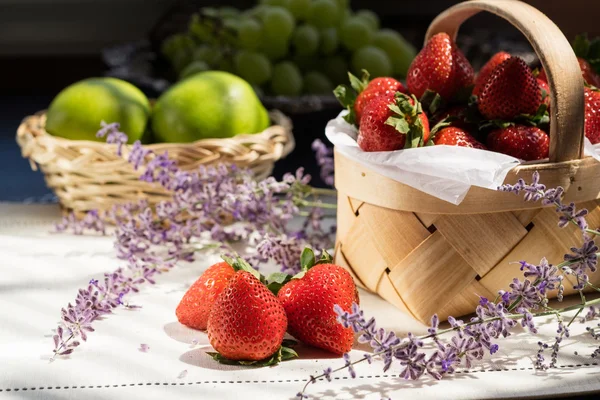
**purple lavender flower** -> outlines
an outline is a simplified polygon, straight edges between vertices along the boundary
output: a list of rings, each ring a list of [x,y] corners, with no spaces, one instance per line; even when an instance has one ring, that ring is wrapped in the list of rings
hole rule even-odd
[[[352,379],[356,378],[356,373],[352,364],[349,353],[344,353],[343,357],[346,368],[347,367],[349,375],[350,375]]]
[[[565,254],[564,260],[570,263],[570,269],[574,271],[576,275],[580,276],[586,274],[586,271],[595,272],[597,268],[598,258],[597,253],[599,249],[598,247],[592,239],[586,238],[581,248],[571,247],[571,254]]]
[[[317,163],[321,169],[320,174],[322,180],[329,186],[333,186],[334,182],[334,165],[333,154],[332,149],[328,148],[320,139],[315,139],[312,144],[312,148],[315,153]]]
[[[563,214],[559,216],[558,226],[562,228],[571,222],[573,222],[582,230],[587,229],[587,222],[585,217],[588,213],[587,209],[577,210],[574,203],[571,203],[567,205],[560,204],[557,207],[556,211]]]
[[[299,272],[300,268],[300,256],[304,247],[301,242],[286,235],[274,236],[268,234],[256,245],[256,250],[259,256],[264,260],[272,260],[281,266],[281,271],[293,274]]]
[[[558,275],[558,269],[554,266],[548,263],[547,259],[545,257],[541,260],[539,265],[530,264],[524,261],[521,261],[521,271],[525,271],[523,275],[527,278],[532,278],[536,283],[537,290],[543,295],[549,290],[553,290],[562,286],[563,276]]]
[[[122,146],[128,142],[128,136],[124,133],[120,131],[120,124],[115,122],[108,124],[101,120],[101,129],[96,133],[96,137],[101,138],[106,137],[106,142],[109,144],[117,144],[116,154],[120,156],[122,155]]]
[[[145,148],[139,140],[134,142],[134,143],[129,154],[128,161],[130,163],[133,165],[135,170],[140,169],[138,168],[144,163],[145,159],[150,152],[150,151]]]
[[[537,309],[542,299],[540,293],[536,287],[532,285],[532,283],[528,278],[521,281],[515,277],[512,283],[508,286],[512,289],[509,296],[509,300],[516,303],[513,307],[524,307],[528,309]]]

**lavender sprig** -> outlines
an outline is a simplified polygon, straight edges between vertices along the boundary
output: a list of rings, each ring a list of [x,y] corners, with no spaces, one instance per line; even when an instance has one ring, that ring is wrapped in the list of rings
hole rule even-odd
[[[309,187],[310,178],[300,167],[295,174],[287,173],[280,182],[271,177],[257,182],[250,171],[231,165],[203,166],[191,171],[181,170],[167,153],[155,154],[137,141],[129,148],[128,160],[134,168],[142,171],[140,180],[156,183],[172,194],[172,198],[161,202],[152,207],[145,201],[117,205],[106,211],[90,211],[81,220],[72,214],[65,216],[55,229],[60,232],[70,231],[76,234],[93,233],[106,234],[108,229],[104,221],[114,222],[115,251],[118,256],[126,265],[104,275],[104,280],[91,282],[86,289],[80,290],[74,305],[70,304],[63,310],[60,324],[54,337],[54,356],[68,355],[87,338],[87,333],[93,331],[92,324],[98,317],[112,312],[115,308],[124,304],[124,300],[130,293],[138,291],[143,283],[155,283],[156,275],[168,271],[181,261],[193,261],[198,252],[213,248],[232,255],[232,243],[245,241],[256,246],[256,252],[245,255],[256,266],[268,261],[274,261],[281,265],[282,270],[293,274],[299,271],[299,254],[304,247],[331,248],[333,230],[323,227],[324,215],[320,208],[335,208],[335,204],[323,203],[319,197],[333,191]],[[109,143],[116,143],[119,155],[128,137],[119,130],[119,124],[103,124],[97,136],[106,137]],[[296,216],[306,213],[310,217],[299,232],[287,224]]]
[[[320,177],[327,185],[332,186],[334,185],[334,166],[333,153],[332,149],[328,148],[320,139],[315,139],[312,144],[312,148],[315,153],[316,159],[318,164],[320,168]]]
[[[344,365],[336,369],[329,368],[322,374],[309,379],[297,397],[307,398],[305,393],[308,385],[324,377],[331,380],[331,374],[348,368],[354,378],[354,365],[366,361],[370,363],[373,357],[380,356],[384,361],[383,371],[387,370],[395,360],[403,367],[400,376],[406,379],[415,380],[426,374],[438,379],[453,372],[459,366],[471,367],[473,361],[482,359],[486,353],[495,354],[499,349],[498,339],[510,336],[514,328],[519,325],[526,329],[532,334],[538,333],[534,317],[553,315],[557,320],[556,336],[551,344],[539,341],[534,366],[538,369],[546,369],[555,367],[562,340],[570,336],[570,327],[584,309],[590,307],[587,315],[583,318],[585,322],[600,316],[596,308],[600,299],[586,300],[583,290],[590,289],[600,292],[599,288],[590,283],[588,273],[596,271],[599,253],[598,248],[593,239],[600,231],[589,229],[586,219],[587,209],[577,210],[573,203],[566,205],[562,202],[563,188],[549,189],[539,182],[539,175],[536,171],[530,184],[521,179],[514,185],[504,185],[498,190],[523,194],[526,201],[541,201],[544,206],[554,206],[559,216],[558,226],[562,228],[570,224],[578,227],[582,234],[582,247],[572,247],[562,263],[554,266],[544,258],[536,265],[521,260],[522,279],[514,278],[507,291],[500,291],[494,301],[481,297],[474,316],[468,323],[453,317],[448,318],[450,329],[440,330],[437,316],[433,316],[427,335],[416,338],[410,332],[406,338],[399,339],[393,332],[377,329],[375,319],[366,320],[362,311],[355,303],[349,311],[335,305],[334,310],[338,316],[339,323],[359,334],[359,341],[370,345],[373,350],[373,354],[368,354],[352,362],[346,353]],[[581,303],[573,306],[556,309],[548,306],[548,292],[557,290],[558,301],[562,300],[566,275],[574,275],[576,282],[572,287],[580,293]],[[422,350],[423,341],[430,339],[436,347],[429,354]],[[600,338],[600,323],[597,328],[588,327],[588,331],[594,339]],[[575,310],[575,314],[567,323],[564,319],[563,313]],[[600,346],[590,356],[595,357],[600,356]],[[454,333],[448,340],[442,340],[441,335]],[[545,360],[545,353],[551,351],[549,363]]]

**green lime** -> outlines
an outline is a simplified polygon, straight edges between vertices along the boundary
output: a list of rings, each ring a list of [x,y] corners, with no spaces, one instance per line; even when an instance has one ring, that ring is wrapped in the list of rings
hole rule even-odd
[[[261,132],[269,126],[268,113],[261,103],[251,85],[241,78],[229,73],[221,71],[206,71],[194,75],[174,85],[161,95],[155,104],[152,116],[152,129],[157,141],[176,143],[184,143],[206,138],[223,138],[232,137],[238,134]]]
[[[140,139],[145,131],[150,113],[150,104],[147,98],[138,88],[127,82],[114,78],[89,78],[73,84],[64,89],[54,98],[47,112],[46,129],[52,135],[74,140],[82,140],[105,141],[105,138],[97,138],[96,134],[101,126],[101,121],[108,123],[119,122],[121,131],[128,135],[130,143]]]

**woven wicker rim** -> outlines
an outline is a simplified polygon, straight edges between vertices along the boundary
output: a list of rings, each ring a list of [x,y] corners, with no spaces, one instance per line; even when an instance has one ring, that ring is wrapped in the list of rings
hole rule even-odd
[[[116,145],[102,142],[71,140],[50,135],[45,129],[46,114],[44,110],[34,115],[26,117],[18,128],[16,139],[21,149],[23,157],[29,158],[32,169],[37,170],[38,166],[44,173],[47,185],[55,192],[64,208],[74,211],[79,215],[91,209],[106,209],[116,203],[135,201],[145,197],[151,205],[170,197],[169,193],[156,184],[140,181],[139,177],[144,171],[136,170],[127,160],[132,145],[123,146],[123,152],[121,156],[116,155]],[[205,139],[190,143],[158,143],[145,146],[156,154],[168,152],[169,156],[177,160],[179,167],[185,170],[192,170],[202,165],[220,163],[232,163],[251,170],[257,179],[263,179],[271,174],[275,162],[290,153],[295,146],[290,119],[278,111],[271,111],[270,116],[274,124],[262,132],[255,134],[245,134],[223,139]]]

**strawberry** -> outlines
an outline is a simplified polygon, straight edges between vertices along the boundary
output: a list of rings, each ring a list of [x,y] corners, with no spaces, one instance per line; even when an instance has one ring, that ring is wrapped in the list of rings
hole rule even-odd
[[[584,81],[590,85],[600,87],[600,75],[598,75],[588,61],[581,57],[577,57]],[[539,73],[538,78],[544,81],[544,82],[548,82],[547,76],[544,69],[542,68]]]
[[[509,155],[526,161],[543,159],[548,157],[549,147],[549,137],[545,132],[538,128],[533,126],[517,125],[512,125],[507,127],[494,130],[488,136],[487,141],[487,145],[490,150]]]
[[[366,106],[372,99],[382,95],[388,96],[393,96],[397,92],[407,93],[406,89],[402,83],[393,78],[387,77],[380,77],[372,80],[368,83],[364,90],[358,94],[354,103],[354,109],[356,117],[356,121],[360,124],[360,120],[364,109]]]
[[[584,87],[585,113],[585,127],[584,129],[586,137],[594,144],[600,143],[600,91],[594,88]]]
[[[504,52],[498,52],[482,67],[475,81],[475,85],[473,91],[473,95],[480,96],[481,92],[485,86],[487,79],[491,74],[496,67],[507,59],[511,57],[510,53]]]
[[[429,90],[438,93],[444,100],[449,101],[462,89],[473,85],[474,72],[472,67],[464,55],[447,33],[438,33],[429,40],[410,65],[407,74],[407,84],[409,91],[419,99]]]
[[[486,150],[485,146],[479,142],[465,130],[454,126],[449,126],[442,129],[436,133],[433,140],[436,145],[445,145],[467,147],[481,149]]]
[[[334,90],[334,94],[338,100],[349,112],[344,118],[348,122],[355,125],[359,125],[365,106],[373,99],[382,95],[393,96],[397,92],[407,93],[407,90],[402,83],[391,77],[382,77],[376,78],[370,81],[368,71],[363,70],[363,75],[361,79],[348,72],[350,85],[340,85]]]
[[[274,295],[255,275],[245,270],[239,270],[234,276],[214,304],[208,320],[208,337],[211,344],[220,355],[212,355],[216,359],[255,361],[264,360],[277,353],[282,347],[283,338],[287,328],[287,318],[284,308]]]
[[[357,141],[360,148],[367,152],[396,150],[404,148],[419,147],[424,145],[428,139],[430,133],[428,120],[422,109],[421,104],[414,98],[398,92],[394,97],[388,95],[376,97],[369,102],[363,111]]]
[[[526,114],[535,115],[542,101],[542,95],[541,90],[532,72],[524,60],[518,57],[510,57],[503,62],[494,69],[488,78],[482,91],[478,99],[478,108],[481,114],[486,118],[490,120],[506,120],[510,121],[521,114]]]
[[[314,253],[308,249],[302,255],[304,273],[300,274],[282,287],[278,293],[278,297],[285,310],[288,317],[288,332],[297,339],[307,344],[341,355],[351,350],[354,340],[354,333],[351,328],[345,328],[337,322],[337,315],[334,310],[334,306],[339,305],[344,311],[350,311],[353,303],[359,303],[358,293],[352,277],[346,270],[339,266],[328,263],[314,265]],[[307,253],[313,257],[306,257]]]
[[[220,262],[209,267],[186,292],[176,309],[176,315],[180,323],[194,329],[202,330],[206,330],[210,312],[218,296],[223,292],[229,281],[234,276],[235,272],[232,266],[225,262]]]
[[[542,101],[548,108],[549,109],[551,101],[550,96],[550,90],[549,85],[538,77],[537,80],[538,85],[540,88],[542,95]]]

